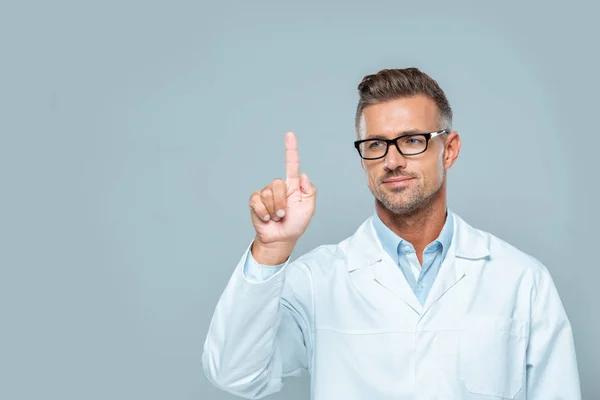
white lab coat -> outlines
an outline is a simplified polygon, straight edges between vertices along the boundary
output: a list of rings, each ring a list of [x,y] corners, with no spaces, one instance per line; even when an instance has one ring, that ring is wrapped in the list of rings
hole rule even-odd
[[[254,399],[279,391],[283,385],[282,378],[306,371],[311,375],[311,399],[316,400],[446,400],[457,399],[580,400],[581,394],[571,327],[548,270],[538,261],[489,233],[473,228],[454,213],[454,234],[450,248],[424,305],[420,305],[399,268],[381,246],[369,217],[352,236],[336,245],[323,245],[300,257],[263,282],[252,282],[243,275],[243,268],[250,246],[239,262],[216,308],[204,346],[203,365],[208,379],[219,388],[242,397]]]

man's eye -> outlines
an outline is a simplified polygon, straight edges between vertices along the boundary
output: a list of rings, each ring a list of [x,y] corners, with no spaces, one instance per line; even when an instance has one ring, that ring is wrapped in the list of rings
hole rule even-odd
[[[419,145],[423,143],[424,143],[424,139],[420,137],[410,137],[405,140],[405,143],[409,145]]]
[[[377,142],[373,142],[369,143],[369,149],[377,149],[381,147],[385,146],[385,142],[379,141],[375,141]]]

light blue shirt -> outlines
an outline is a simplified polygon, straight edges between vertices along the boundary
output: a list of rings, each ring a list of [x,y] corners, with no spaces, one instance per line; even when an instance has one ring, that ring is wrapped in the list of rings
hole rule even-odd
[[[421,267],[416,252],[412,244],[398,236],[389,228],[384,224],[376,213],[373,218],[373,223],[377,236],[381,243],[383,248],[400,268],[420,303],[423,305],[431,288],[449,248],[452,240],[453,232],[453,220],[452,213],[448,212],[446,220],[438,238],[426,246],[423,253],[423,263]]]
[[[253,257],[251,252],[248,252],[248,256],[244,265],[244,274],[247,279],[254,282],[262,282],[266,280],[272,276],[284,266],[285,262],[276,266],[267,266],[259,264]]]
[[[373,222],[375,230],[383,248],[400,268],[419,301],[423,305],[437,275],[442,262],[445,257],[451,242],[453,234],[453,220],[452,213],[447,213],[446,221],[438,238],[426,246],[423,255],[423,266],[420,265],[413,245],[397,235],[384,224],[376,213],[374,213]],[[267,280],[282,268],[285,263],[274,266],[265,266],[258,263],[252,256],[250,251],[244,266],[244,274],[250,281],[259,282]]]

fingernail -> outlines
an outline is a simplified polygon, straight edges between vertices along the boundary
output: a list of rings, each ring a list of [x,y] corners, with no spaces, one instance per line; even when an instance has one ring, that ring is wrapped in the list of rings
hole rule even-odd
[[[280,220],[280,218],[276,216],[277,217],[273,217],[273,221],[277,221],[276,222]]]
[[[285,211],[283,210],[278,210],[276,213],[277,216],[281,218],[283,218],[285,215]]]
[[[265,222],[269,221],[270,219],[270,215],[268,214],[264,216],[263,219]]]

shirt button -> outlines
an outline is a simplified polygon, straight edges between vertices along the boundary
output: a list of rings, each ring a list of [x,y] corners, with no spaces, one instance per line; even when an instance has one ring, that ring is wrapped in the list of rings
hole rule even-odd
[[[418,283],[419,287],[422,287],[420,288],[424,287],[424,282],[422,281]]]
[[[410,247],[409,246],[405,246],[404,249],[405,251],[409,251],[410,249]]]

